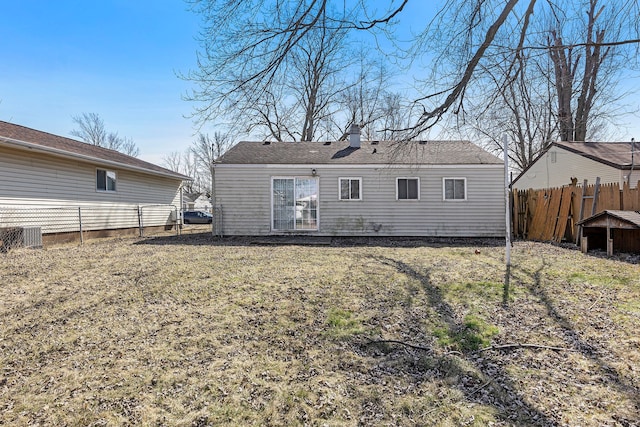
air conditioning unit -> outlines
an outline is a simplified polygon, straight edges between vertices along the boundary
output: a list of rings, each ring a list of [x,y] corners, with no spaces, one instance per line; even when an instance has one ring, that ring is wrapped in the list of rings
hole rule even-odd
[[[42,232],[41,227],[37,227],[33,226],[34,227],[23,227],[22,239],[23,241],[23,247],[28,248],[42,248],[43,245],[42,240]]]

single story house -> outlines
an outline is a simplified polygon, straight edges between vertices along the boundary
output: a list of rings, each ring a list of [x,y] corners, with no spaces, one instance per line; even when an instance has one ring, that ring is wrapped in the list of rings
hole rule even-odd
[[[521,172],[513,182],[513,187],[520,189],[539,189],[557,187],[571,184],[572,180],[576,180],[580,185],[586,178],[589,184],[594,184],[597,177],[601,177],[601,183],[617,183],[622,187],[624,183],[629,184],[630,188],[636,188],[640,176],[640,145],[632,142],[556,142],[544,151],[531,165]]]
[[[212,205],[209,197],[205,193],[199,192],[195,192],[191,193],[183,192],[183,197],[182,210],[196,210],[210,212],[212,211]]]
[[[470,237],[505,236],[504,172],[502,160],[467,141],[414,141],[402,143],[379,141],[360,141],[360,130],[356,125],[351,131],[349,141],[327,142],[240,142],[225,153],[214,167],[216,208],[219,213],[219,235],[277,235],[300,234],[320,236],[425,236]]]
[[[122,153],[0,120],[0,228],[15,227],[39,227],[43,234],[77,233],[80,229],[84,231],[139,229],[143,226],[171,227],[176,226],[176,214],[181,205],[181,192],[182,182],[191,178],[156,165]]]

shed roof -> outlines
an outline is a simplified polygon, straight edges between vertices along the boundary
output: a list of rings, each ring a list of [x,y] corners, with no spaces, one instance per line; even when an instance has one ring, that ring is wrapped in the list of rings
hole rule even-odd
[[[605,210],[587,218],[582,220],[577,223],[577,225],[584,225],[592,222],[604,216],[610,216],[617,219],[634,226],[640,229],[640,212],[636,211],[614,210]]]
[[[117,151],[96,146],[64,137],[6,122],[0,120],[0,145],[26,150],[34,150],[64,157],[69,157],[86,161],[133,170],[145,173],[183,180],[192,180],[189,177]]]
[[[362,141],[360,148],[351,148],[348,141],[328,142],[252,142],[244,141],[237,144],[225,153],[220,160],[220,164],[303,164],[386,165],[390,164],[427,165],[476,165],[480,164],[501,165],[502,160],[468,141],[413,141],[403,142],[381,141]]]

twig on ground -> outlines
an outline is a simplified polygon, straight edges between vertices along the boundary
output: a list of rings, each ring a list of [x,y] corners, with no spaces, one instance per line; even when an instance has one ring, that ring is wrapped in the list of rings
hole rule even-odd
[[[487,386],[493,381],[491,379],[489,380],[480,386],[473,390],[469,393],[469,396],[473,396],[473,395]]]
[[[478,353],[493,350],[503,350],[515,348],[529,348],[544,349],[556,351],[578,352],[579,350],[567,348],[542,345],[526,343],[513,343],[509,344],[491,346],[479,349],[471,353]],[[424,347],[411,344],[397,340],[371,340],[366,344],[370,345],[375,344],[383,344],[390,343],[402,345],[414,349],[423,351],[432,352],[431,348]],[[451,351],[445,354],[448,355],[456,355],[463,356],[463,353],[458,351]]]
[[[533,344],[525,343],[514,343],[502,345],[491,346],[479,349],[473,353],[477,353],[492,350],[502,350],[516,348],[527,348],[546,349],[548,350],[559,351],[578,352],[579,350],[567,348],[550,346]]]
[[[380,344],[393,343],[402,345],[411,348],[418,350],[427,351],[431,353],[432,349],[425,347],[410,344],[402,341],[394,340],[371,340],[367,343],[368,345],[375,344]]]
[[[603,294],[601,294],[593,303],[588,309],[588,311],[591,311],[596,305],[603,297]]]

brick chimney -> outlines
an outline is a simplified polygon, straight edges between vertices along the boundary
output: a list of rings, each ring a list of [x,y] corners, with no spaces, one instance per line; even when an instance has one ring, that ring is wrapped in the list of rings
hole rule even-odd
[[[356,124],[355,123],[351,126],[350,130],[349,135],[350,148],[360,148],[361,144],[360,137],[360,127]]]

